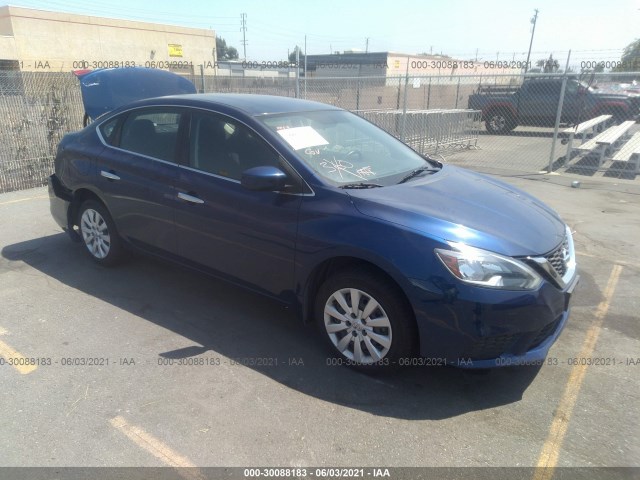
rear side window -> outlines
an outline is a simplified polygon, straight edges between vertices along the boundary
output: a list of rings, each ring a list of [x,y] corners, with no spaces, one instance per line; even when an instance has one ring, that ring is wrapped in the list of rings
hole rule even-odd
[[[534,81],[529,84],[529,88],[528,93],[533,96],[533,95],[538,96],[549,97],[558,96],[560,92],[561,84],[560,82],[552,81]]]
[[[103,138],[106,143],[113,146],[115,143],[116,131],[116,127],[119,120],[119,116],[106,122],[99,126],[100,132]]]
[[[540,81],[534,81],[529,84],[528,91],[529,95],[538,95],[543,96],[549,93],[549,87],[548,83]]]
[[[178,132],[182,113],[175,109],[167,109],[155,108],[131,112],[126,119],[121,130],[119,147],[128,151],[171,162],[176,162],[176,150],[178,138]]]

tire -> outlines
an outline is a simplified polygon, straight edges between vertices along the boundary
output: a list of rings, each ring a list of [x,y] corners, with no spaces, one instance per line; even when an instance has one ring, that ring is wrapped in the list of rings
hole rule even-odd
[[[119,262],[123,256],[123,249],[122,242],[118,234],[113,221],[106,207],[101,203],[95,200],[87,200],[80,205],[77,222],[81,239],[89,256],[97,263],[104,266],[112,266]]]
[[[506,133],[512,130],[516,127],[516,123],[513,118],[512,115],[502,110],[495,110],[488,114],[485,121],[486,130],[491,133],[496,134],[501,134]]]
[[[399,359],[413,357],[416,351],[418,337],[413,312],[398,287],[375,273],[367,269],[342,270],[328,278],[319,289],[315,301],[315,317],[320,333],[327,342],[335,360],[332,364],[345,364],[364,371],[373,372],[392,369],[400,364]],[[354,314],[352,303],[357,295],[359,307]]]

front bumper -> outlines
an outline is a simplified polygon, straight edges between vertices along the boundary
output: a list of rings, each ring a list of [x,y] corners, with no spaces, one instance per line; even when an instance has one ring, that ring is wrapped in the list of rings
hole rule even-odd
[[[570,310],[567,310],[556,320],[540,331],[535,341],[531,342],[529,349],[525,353],[519,354],[515,354],[507,352],[503,353],[499,356],[491,359],[483,359],[461,358],[456,361],[455,366],[471,369],[484,369],[509,366],[543,365],[549,350],[561,333],[565,326],[569,316]]]
[[[445,296],[426,291],[424,282],[413,282],[414,286],[421,290],[419,303],[414,305],[420,336],[420,355],[429,359],[438,360],[437,364],[446,363],[456,367],[481,369],[510,366],[543,364],[550,348],[560,335],[566,324],[570,313],[570,299],[579,279],[577,273],[562,291],[546,280],[536,292],[502,291],[470,287],[452,288]]]

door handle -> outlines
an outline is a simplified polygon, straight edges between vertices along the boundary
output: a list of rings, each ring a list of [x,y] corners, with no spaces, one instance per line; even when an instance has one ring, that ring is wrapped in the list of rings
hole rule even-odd
[[[196,204],[203,204],[204,202],[205,201],[195,196],[194,196],[181,192],[178,193],[178,198],[185,201]]]
[[[109,180],[120,180],[120,177],[117,175],[111,172],[109,172],[102,170],[100,173],[100,175],[108,179]]]

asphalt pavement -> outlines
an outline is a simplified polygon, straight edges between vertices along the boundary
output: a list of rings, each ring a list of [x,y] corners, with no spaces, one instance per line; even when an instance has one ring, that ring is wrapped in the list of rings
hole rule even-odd
[[[505,177],[507,181],[535,195],[556,209],[574,230],[582,281],[574,293],[572,317],[544,365],[497,369],[486,373],[475,373],[448,367],[407,367],[391,375],[369,376],[347,368],[328,365],[327,352],[316,332],[279,304],[212,278],[138,255],[116,269],[97,266],[57,227],[50,215],[45,188],[0,194],[0,467],[185,467],[190,473],[204,467],[547,467],[532,474],[538,479],[563,467],[640,467],[640,340],[638,287],[640,278],[640,196],[601,184],[570,188],[571,178],[539,175],[529,179]]]

